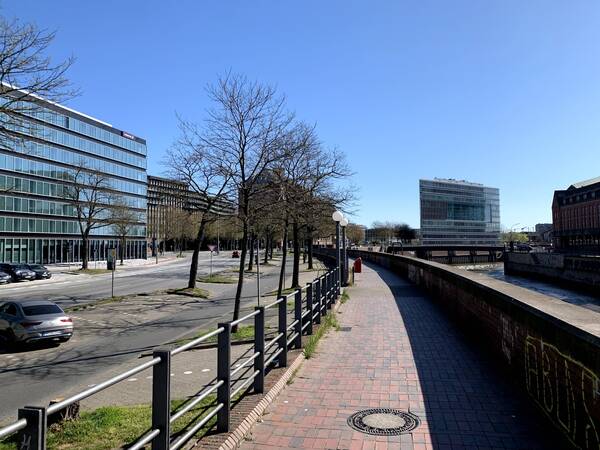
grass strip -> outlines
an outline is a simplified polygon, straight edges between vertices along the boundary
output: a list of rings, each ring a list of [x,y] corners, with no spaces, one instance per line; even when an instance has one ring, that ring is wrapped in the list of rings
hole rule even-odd
[[[196,278],[198,282],[206,283],[227,284],[232,284],[237,283],[237,278],[232,277],[230,276],[226,276],[218,274],[214,274],[211,276],[209,275]]]
[[[151,405],[138,405],[136,406],[118,406],[102,407],[90,412],[82,412],[80,418],[51,425],[48,430],[47,445],[48,449],[73,450],[106,450],[118,448],[123,448],[132,443],[151,428]],[[171,432],[174,437],[188,429],[210,411],[215,402],[215,396],[209,396],[176,421],[171,428]],[[19,444],[17,435],[13,435],[0,443],[0,450],[18,450]],[[171,406],[173,413],[183,406],[187,400],[173,400]],[[203,429],[199,430],[197,436],[201,436],[212,426],[217,418],[213,417]]]
[[[321,338],[328,333],[328,331],[332,328],[339,330],[339,324],[336,317],[335,313],[333,311],[325,317],[322,317],[322,321],[317,330],[307,341],[304,348],[304,355],[306,359],[310,359],[313,355]]]
[[[207,290],[199,288],[179,288],[175,289],[168,289],[165,293],[172,295],[182,295],[197,298],[203,298],[205,299],[209,297],[209,293]]]
[[[347,289],[345,289],[340,298],[340,302],[343,304],[347,302],[348,301],[350,297],[347,291]]]
[[[120,302],[126,299],[126,298],[135,297],[135,295],[131,296],[118,296],[102,299],[92,302],[86,304],[73,306],[65,308],[64,309],[65,312],[73,312],[80,311],[92,308],[98,306],[107,304]]]

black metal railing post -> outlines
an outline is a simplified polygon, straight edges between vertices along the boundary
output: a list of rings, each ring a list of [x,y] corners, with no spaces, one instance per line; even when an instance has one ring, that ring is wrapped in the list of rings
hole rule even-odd
[[[170,393],[171,353],[169,349],[164,348],[160,348],[153,351],[153,358],[159,358],[162,360],[153,367],[152,382],[152,429],[157,429],[161,432],[152,440],[152,450],[168,450],[170,445]]]
[[[281,351],[278,358],[278,363],[279,367],[287,367],[287,296],[282,298],[282,300],[278,306],[278,333],[281,334],[279,341],[279,347]]]
[[[294,315],[296,324],[294,328],[294,332],[298,334],[297,335],[294,341],[294,349],[302,349],[302,289],[297,289],[294,296]]]
[[[307,334],[312,336],[313,330],[313,318],[314,314],[313,307],[313,282],[307,284],[306,288],[307,296],[307,309],[309,313],[308,316]]]
[[[326,274],[322,276],[321,286],[320,305],[322,317],[327,315],[327,276]]]
[[[321,278],[317,278],[315,281],[314,294],[314,299],[317,306],[317,314],[315,320],[316,325],[321,323]]]
[[[336,295],[335,294],[336,299],[336,301],[341,292],[341,285],[340,280],[341,280],[339,268],[336,268],[336,274],[335,279],[336,287],[335,291]]]
[[[230,396],[231,384],[230,380],[231,358],[231,322],[217,324],[219,328],[224,328],[224,331],[218,335],[217,358],[217,381],[223,382],[217,390],[217,404],[224,404],[217,414],[217,432],[228,432],[230,423],[230,405],[231,407]]]
[[[254,370],[259,371],[254,380],[253,389],[255,393],[263,393],[264,389],[264,384],[265,368],[264,364],[265,360],[265,308],[261,306],[254,309],[259,312],[254,318],[255,333],[254,336],[254,352],[259,354],[254,361]]]
[[[327,309],[331,309],[332,305],[333,295],[333,271],[329,271],[327,274],[327,300],[326,298]]]
[[[17,447],[18,449],[37,450],[46,450],[47,417],[46,408],[42,407],[27,406],[18,410],[18,419],[27,419],[27,424],[25,428],[19,432]]]

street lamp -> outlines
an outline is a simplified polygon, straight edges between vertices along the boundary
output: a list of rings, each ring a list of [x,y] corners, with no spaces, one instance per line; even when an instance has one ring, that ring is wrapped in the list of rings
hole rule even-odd
[[[343,286],[347,286],[348,258],[347,252],[346,231],[346,227],[349,222],[344,216],[340,222],[342,233],[343,259],[342,257],[342,280],[341,282]]]
[[[344,218],[342,212],[337,210],[332,214],[332,218],[336,223],[336,266],[338,270],[338,274],[341,274],[341,266],[340,243],[340,223]]]

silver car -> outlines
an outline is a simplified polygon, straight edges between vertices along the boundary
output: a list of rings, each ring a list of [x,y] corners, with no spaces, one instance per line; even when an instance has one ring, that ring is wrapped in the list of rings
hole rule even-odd
[[[73,322],[58,305],[51,301],[36,301],[8,302],[0,303],[0,334],[8,343],[31,343],[39,341],[51,341],[66,342],[73,336]]]

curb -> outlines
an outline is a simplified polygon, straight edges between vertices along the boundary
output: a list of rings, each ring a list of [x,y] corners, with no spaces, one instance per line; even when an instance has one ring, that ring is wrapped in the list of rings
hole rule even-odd
[[[258,420],[263,414],[266,409],[279,395],[284,389],[288,382],[292,377],[295,372],[305,360],[304,354],[300,353],[294,362],[288,368],[277,383],[275,384],[258,404],[219,448],[219,450],[230,450],[238,448],[244,439],[249,433]]]
[[[288,382],[292,377],[294,373],[306,359],[303,352],[298,355],[294,362],[288,368],[277,383],[275,384],[258,404],[248,415],[242,422],[230,435],[223,444],[220,445],[219,450],[233,450],[238,448],[241,444],[270,404],[272,404],[285,388]],[[333,308],[334,313],[338,311],[342,304],[340,301],[337,301]],[[345,288],[341,288],[340,295],[345,291]]]

